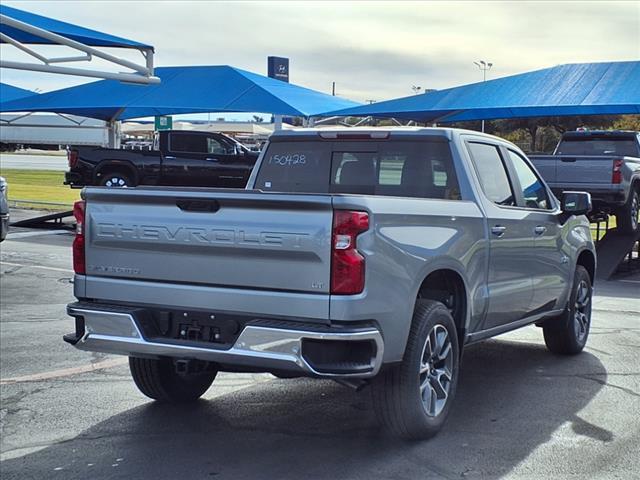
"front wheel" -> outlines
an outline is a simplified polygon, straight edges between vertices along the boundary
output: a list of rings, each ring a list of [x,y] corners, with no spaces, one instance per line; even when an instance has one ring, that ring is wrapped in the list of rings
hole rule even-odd
[[[205,368],[198,372],[178,373],[173,360],[169,358],[152,359],[133,357],[129,357],[130,370],[134,381],[139,390],[148,397],[161,402],[170,403],[181,403],[194,401],[201,397],[209,388],[216,376],[217,371]]]
[[[624,233],[635,233],[639,230],[640,222],[640,188],[636,186],[636,188],[632,188],[630,192],[626,205],[622,206],[616,216],[617,225]]]
[[[581,352],[585,347],[590,330],[592,306],[592,285],[590,276],[585,268],[578,265],[575,272],[573,285],[567,309],[562,315],[546,320],[543,325],[543,333],[546,346],[552,353],[567,355],[574,355]]]
[[[456,389],[458,379],[459,349],[456,328],[450,312],[442,303],[431,300],[419,300],[416,306],[404,358],[400,364],[382,372],[374,378],[371,385],[373,405],[377,415],[383,424],[391,433],[407,439],[427,439],[436,434],[442,427],[449,413]]]

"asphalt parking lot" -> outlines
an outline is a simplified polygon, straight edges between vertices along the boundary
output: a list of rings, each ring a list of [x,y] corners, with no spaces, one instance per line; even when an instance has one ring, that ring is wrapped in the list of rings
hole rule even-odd
[[[15,229],[1,246],[0,472],[3,479],[172,478],[276,479],[281,478],[355,479],[496,478],[638,478],[640,470],[640,275],[636,273],[596,285],[592,332],[585,352],[575,357],[556,357],[546,351],[540,331],[533,326],[469,348],[465,353],[457,398],[451,417],[441,434],[429,442],[409,443],[387,437],[376,425],[366,388],[359,393],[330,381],[280,380],[269,375],[221,374],[202,401],[188,407],[158,406],[140,394],[131,381],[125,358],[80,352],[62,342],[62,335],[74,329],[64,305],[72,300],[70,233]]]

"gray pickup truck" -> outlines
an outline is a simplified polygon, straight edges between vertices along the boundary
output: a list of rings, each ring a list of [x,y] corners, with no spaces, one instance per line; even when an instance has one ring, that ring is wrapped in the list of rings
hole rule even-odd
[[[590,327],[592,287],[597,259],[586,217],[591,202],[587,193],[567,192],[559,203],[518,148],[496,137],[468,131],[441,128],[305,129],[274,133],[259,159],[245,190],[168,187],[143,187],[126,189],[86,188],[74,211],[79,225],[74,243],[75,295],[79,301],[68,306],[68,314],[75,318],[75,330],[64,339],[82,350],[129,355],[132,377],[143,394],[163,402],[195,401],[210,387],[218,371],[269,372],[281,377],[305,376],[334,379],[349,386],[370,388],[376,413],[389,430],[406,438],[426,438],[437,432],[447,417],[456,390],[463,347],[529,324],[541,325],[548,348],[556,354],[576,354],[584,348]]]
[[[567,190],[577,190],[589,192],[592,197],[594,209],[592,213],[595,217],[604,214],[615,214],[618,228],[626,233],[638,233],[640,229],[640,133],[631,131],[591,131],[565,132],[552,155],[531,155],[529,158],[554,192],[558,193]]]

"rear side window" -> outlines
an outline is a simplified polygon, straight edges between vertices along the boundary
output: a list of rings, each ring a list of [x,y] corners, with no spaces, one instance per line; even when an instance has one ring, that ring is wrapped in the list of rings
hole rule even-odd
[[[497,147],[493,145],[473,142],[469,142],[468,147],[474,164],[483,190],[488,199],[499,205],[508,206],[515,206],[515,200],[506,170]]]
[[[270,143],[262,161],[256,184],[256,188],[267,191],[294,192],[327,193],[330,176],[330,170],[329,166],[331,153],[331,144],[319,142],[278,142]]]
[[[448,142],[437,141],[336,142],[305,141],[301,142],[275,142],[270,144],[266,152],[257,177],[256,188],[264,190],[290,192],[361,194],[448,199],[455,200],[460,199],[460,191]]]
[[[566,138],[561,141],[559,145],[556,153],[560,155],[573,155],[598,156],[602,155],[639,156],[638,147],[634,138],[630,137],[620,137],[604,136],[600,137],[588,135],[582,137]]]
[[[207,153],[208,153],[208,137],[205,135],[192,135],[188,134],[172,133],[169,138],[170,141],[169,150],[173,152]]]

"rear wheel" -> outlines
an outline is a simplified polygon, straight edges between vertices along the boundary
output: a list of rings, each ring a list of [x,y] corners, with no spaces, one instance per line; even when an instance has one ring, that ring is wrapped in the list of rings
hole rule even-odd
[[[573,285],[568,307],[564,313],[558,317],[546,320],[542,327],[546,346],[552,352],[558,354],[571,355],[579,353],[583,350],[586,344],[590,329],[592,305],[592,286],[590,276],[585,268],[578,265],[575,272]]]
[[[207,369],[192,373],[178,373],[173,360],[169,358],[152,359],[129,357],[130,370],[134,381],[139,390],[148,397],[161,402],[172,403],[181,403],[194,401],[201,397],[211,385],[218,371]]]
[[[634,233],[639,230],[640,220],[640,188],[636,184],[630,193],[627,202],[619,211],[616,216],[617,224],[621,230],[627,233]]]
[[[458,377],[459,349],[455,324],[448,309],[442,303],[431,300],[418,300],[415,311],[403,362],[383,372],[373,379],[371,387],[374,408],[378,417],[386,428],[395,435],[409,439],[425,439],[433,436],[441,429],[448,415],[456,390]]]
[[[100,181],[100,185],[110,187],[120,188],[129,187],[135,186],[129,176],[121,172],[108,172],[103,174]]]

